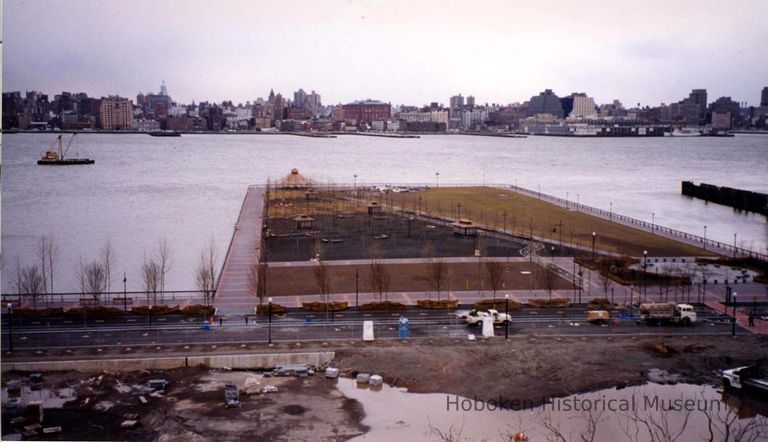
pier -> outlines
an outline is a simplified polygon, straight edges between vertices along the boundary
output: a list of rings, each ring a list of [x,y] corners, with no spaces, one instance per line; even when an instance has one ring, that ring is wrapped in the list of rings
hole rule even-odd
[[[726,187],[721,187],[704,183],[697,185],[689,181],[682,181],[682,194],[688,196],[699,198],[708,201],[742,210],[768,215],[768,194],[761,193]]]
[[[249,287],[249,274],[251,266],[258,261],[259,254],[261,247],[261,237],[264,203],[264,186],[250,186],[247,191],[234,231],[219,278],[214,303],[218,315],[231,315],[254,314],[258,298],[252,293]]]

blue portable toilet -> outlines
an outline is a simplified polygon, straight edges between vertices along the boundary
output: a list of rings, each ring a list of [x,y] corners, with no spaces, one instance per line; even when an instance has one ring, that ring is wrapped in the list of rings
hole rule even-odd
[[[409,337],[409,320],[405,317],[400,317],[399,322],[399,338],[404,339]]]

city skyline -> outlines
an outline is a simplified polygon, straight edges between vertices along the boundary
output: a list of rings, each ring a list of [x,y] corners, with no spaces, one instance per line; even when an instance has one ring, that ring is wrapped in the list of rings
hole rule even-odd
[[[711,2],[681,2],[662,7],[608,4],[537,6],[527,2],[511,5],[486,2],[473,8],[457,4],[437,9],[424,2],[408,8],[374,2],[325,3],[320,4],[293,2],[286,6],[233,1],[212,5],[166,2],[135,7],[136,2],[110,2],[108,8],[97,2],[7,2],[4,9],[3,91],[20,90],[67,91],[132,97],[139,92],[153,92],[162,78],[171,86],[171,94],[177,102],[230,100],[244,103],[266,95],[270,88],[287,94],[300,88],[319,90],[326,105],[370,98],[401,104],[421,105],[436,101],[447,105],[450,96],[460,93],[475,96],[478,104],[523,102],[543,89],[551,89],[560,96],[584,91],[599,104],[618,99],[628,107],[667,104],[681,99],[692,87],[708,89],[711,97],[730,96],[736,101],[756,105],[768,71],[768,30],[760,24],[768,20],[768,13],[761,2],[744,2],[739,9]],[[713,16],[718,17],[717,32],[701,32],[702,23],[710,23]]]

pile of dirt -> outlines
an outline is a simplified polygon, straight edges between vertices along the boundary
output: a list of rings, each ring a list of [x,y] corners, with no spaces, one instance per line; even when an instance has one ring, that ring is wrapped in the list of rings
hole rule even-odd
[[[570,299],[566,298],[553,298],[551,299],[531,299],[528,301],[528,305],[535,308],[567,308],[570,304]]]
[[[456,309],[458,306],[458,299],[447,299],[438,301],[429,299],[421,299],[417,301],[417,306],[424,309],[441,310],[447,310]]]
[[[491,309],[495,309],[499,311],[503,311],[508,307],[510,311],[514,311],[519,310],[522,306],[519,302],[513,301],[508,301],[508,305],[506,299],[483,299],[475,303],[473,307],[474,309],[483,311]]]
[[[381,302],[374,302],[363,304],[359,306],[358,310],[363,311],[404,311],[407,309],[406,305],[397,302],[389,301],[383,301]]]
[[[331,311],[335,312],[347,310],[348,308],[348,303],[345,301],[334,301],[330,302],[303,302],[301,308],[306,311],[315,312],[322,312]]]

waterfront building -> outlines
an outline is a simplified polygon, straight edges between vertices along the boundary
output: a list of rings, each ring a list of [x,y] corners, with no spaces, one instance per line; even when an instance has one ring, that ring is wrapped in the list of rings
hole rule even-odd
[[[731,118],[730,127],[728,128],[734,127],[740,119],[741,107],[738,102],[731,99],[731,97],[721,97],[710,104],[708,109],[710,114],[712,115],[712,123],[714,127],[714,114],[717,113],[722,114],[729,113]]]
[[[111,96],[101,99],[100,113],[99,117],[101,128],[105,130],[130,130],[133,125],[133,106],[131,101],[126,98],[122,98],[118,96]]]
[[[733,115],[729,112],[718,112],[716,111],[711,113],[711,125],[713,129],[718,130],[728,130],[732,128],[732,124],[731,117]]]
[[[302,108],[307,105],[308,101],[308,96],[306,92],[301,88],[298,91],[294,92],[293,106],[296,107]]]
[[[767,86],[762,89],[760,107],[768,106],[768,86]]]
[[[321,95],[312,90],[310,94],[307,97],[307,103],[311,112],[313,116],[318,116],[322,110]]]
[[[466,106],[471,108],[475,106],[475,97],[473,96],[468,96],[466,99]]]
[[[561,119],[564,115],[560,98],[549,89],[547,89],[538,95],[531,98],[527,110],[527,116],[531,117],[540,114],[550,114]]]

